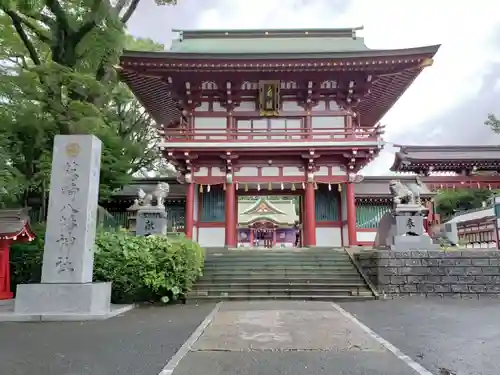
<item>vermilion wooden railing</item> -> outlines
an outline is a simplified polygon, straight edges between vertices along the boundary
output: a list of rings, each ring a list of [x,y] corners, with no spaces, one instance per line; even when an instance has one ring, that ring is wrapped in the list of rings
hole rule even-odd
[[[178,129],[168,129],[161,132],[167,141],[183,142],[181,141],[198,142],[229,141],[232,142],[293,141],[328,141],[363,140],[377,140],[382,133],[379,129],[351,129],[327,128],[307,130],[308,129],[271,130],[273,129],[259,131],[248,129],[236,129],[226,130],[218,128],[209,128],[189,130],[177,128]]]

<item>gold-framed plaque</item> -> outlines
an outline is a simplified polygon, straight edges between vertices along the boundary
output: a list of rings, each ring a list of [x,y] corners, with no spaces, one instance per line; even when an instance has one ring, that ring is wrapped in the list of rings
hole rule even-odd
[[[259,107],[261,116],[278,116],[280,109],[280,81],[273,80],[275,81],[259,81]]]

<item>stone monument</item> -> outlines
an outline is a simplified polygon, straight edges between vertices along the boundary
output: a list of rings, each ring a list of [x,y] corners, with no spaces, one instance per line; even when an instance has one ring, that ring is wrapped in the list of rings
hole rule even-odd
[[[159,182],[153,192],[148,194],[141,189],[140,188],[138,193],[139,197],[137,201],[137,212],[135,232],[137,236],[156,235],[166,235],[167,231],[167,214],[164,203],[169,191],[169,184],[164,182]],[[155,205],[153,205],[153,201],[155,201]]]
[[[101,141],[93,135],[57,135],[55,139],[51,173],[49,202],[42,271],[41,284],[18,284],[14,309],[14,320],[79,320],[102,319],[116,315],[128,310],[132,306],[111,307],[110,301],[111,293],[111,283],[92,283],[99,186],[101,151]],[[9,318],[2,316],[3,321]]]
[[[432,250],[438,248],[438,245],[434,244],[431,238],[426,232],[424,228],[424,220],[428,213],[428,209],[422,206],[418,192],[414,192],[404,185],[398,180],[392,180],[389,185],[389,189],[392,195],[393,201],[392,211],[387,213],[381,218],[377,232],[374,247],[380,249],[390,249],[396,251],[421,250]],[[421,183],[417,178],[417,184]]]

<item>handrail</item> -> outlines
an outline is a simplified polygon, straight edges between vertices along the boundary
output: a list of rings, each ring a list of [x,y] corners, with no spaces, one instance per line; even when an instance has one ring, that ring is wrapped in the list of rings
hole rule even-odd
[[[285,140],[298,141],[306,139],[377,139],[381,134],[377,131],[372,129],[368,130],[337,128],[308,129],[302,128],[284,130],[264,129],[260,130],[250,129],[231,129],[213,128],[193,129],[178,128],[162,130],[161,134],[168,140],[185,140],[200,141],[227,140],[250,141],[279,140]]]

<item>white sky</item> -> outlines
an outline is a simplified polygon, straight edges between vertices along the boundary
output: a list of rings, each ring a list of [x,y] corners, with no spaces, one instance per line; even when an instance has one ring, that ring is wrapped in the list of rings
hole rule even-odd
[[[493,0],[404,0],[215,0],[206,2],[203,8],[189,11],[190,23],[177,19],[170,28],[253,28],[352,27],[364,25],[365,29],[360,32],[369,48],[402,48],[438,44],[442,46],[435,58],[434,66],[426,69],[381,122],[387,125],[385,139],[389,142],[400,142],[409,131],[413,134],[408,143],[450,143],[450,139],[455,138],[457,143],[466,143],[469,139],[463,132],[479,132],[487,135],[474,138],[476,144],[484,138],[490,138],[483,123],[488,111],[500,110],[500,76],[489,74],[500,60],[500,3]],[[363,174],[386,174],[392,160],[392,154],[387,149],[374,163],[364,170]],[[461,111],[467,103],[478,100],[479,94],[483,92],[485,84],[489,84],[488,98],[495,93],[499,100],[486,107],[477,106]],[[474,124],[464,124],[462,128],[454,127],[453,122],[460,122],[461,118],[472,115]],[[179,0],[180,7],[191,0]],[[454,132],[462,133],[454,137]]]

